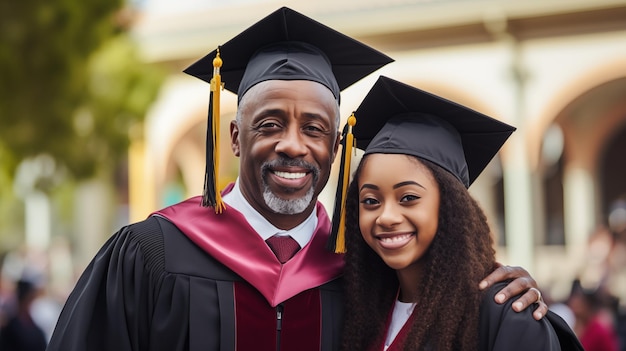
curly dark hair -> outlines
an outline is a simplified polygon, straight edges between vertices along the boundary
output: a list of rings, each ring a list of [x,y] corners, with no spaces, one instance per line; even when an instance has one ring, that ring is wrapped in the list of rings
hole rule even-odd
[[[440,196],[439,219],[437,233],[430,247],[422,259],[425,264],[424,280],[420,283],[422,292],[418,299],[411,329],[404,347],[408,350],[478,350],[479,308],[482,295],[477,284],[495,267],[495,255],[492,238],[486,217],[480,207],[460,181],[451,174],[433,163],[410,156],[406,156],[425,165],[431,172],[439,186]],[[358,178],[362,168],[367,160],[365,155],[348,190],[347,200],[345,273],[346,309],[342,343],[342,350],[364,350],[385,337],[385,325],[398,291],[398,281],[394,270],[388,267],[384,262],[363,240],[359,228]]]

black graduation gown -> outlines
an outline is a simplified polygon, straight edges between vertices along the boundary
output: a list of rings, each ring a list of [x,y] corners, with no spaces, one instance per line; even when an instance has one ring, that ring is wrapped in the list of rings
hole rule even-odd
[[[520,351],[533,350],[556,351],[560,350],[567,351],[584,351],[582,346],[573,332],[562,318],[550,311],[539,321],[534,320],[532,315],[534,308],[528,308],[520,312],[516,312],[512,309],[512,305],[516,298],[512,298],[503,304],[497,304],[494,300],[495,296],[507,283],[498,283],[487,291],[480,308],[480,327],[479,350],[492,351]]]
[[[101,350],[129,351],[134,350],[166,351],[189,350],[195,351],[218,350],[338,350],[342,312],[342,294],[340,278],[343,257],[324,250],[331,225],[325,211],[318,203],[318,225],[311,241],[283,266],[261,239],[252,229],[239,212],[229,209],[217,216],[212,210],[199,206],[199,198],[194,198],[161,211],[141,222],[125,227],[108,240],[81,276],[64,307],[49,345],[48,351]]]
[[[512,298],[503,304],[497,304],[494,299],[496,293],[505,287],[507,283],[497,283],[486,292],[482,300],[480,308],[479,335],[479,351],[584,351],[576,336],[566,323],[558,316],[550,311],[542,320],[536,321],[532,315],[534,308],[528,308],[518,313],[512,309],[512,304],[517,298]],[[403,344],[407,337],[410,330],[411,324],[409,320],[401,329],[387,351],[396,351],[403,350]],[[384,339],[378,341],[370,350],[383,350]],[[391,312],[387,321],[387,330],[391,321]],[[413,313],[420,313],[417,308]],[[426,349],[435,351],[432,347]]]

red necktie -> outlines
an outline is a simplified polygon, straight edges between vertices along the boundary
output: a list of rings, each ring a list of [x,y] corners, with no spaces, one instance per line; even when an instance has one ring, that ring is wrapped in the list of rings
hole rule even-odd
[[[281,263],[284,263],[294,256],[296,252],[301,248],[295,239],[288,235],[278,236],[280,235],[275,235],[265,240],[270,248],[275,254],[278,259]]]

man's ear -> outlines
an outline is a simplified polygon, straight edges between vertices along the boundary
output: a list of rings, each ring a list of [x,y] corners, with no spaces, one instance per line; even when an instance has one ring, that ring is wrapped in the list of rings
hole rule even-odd
[[[239,130],[238,125],[236,120],[232,120],[230,123],[231,148],[235,156],[237,157],[241,156],[240,155]]]

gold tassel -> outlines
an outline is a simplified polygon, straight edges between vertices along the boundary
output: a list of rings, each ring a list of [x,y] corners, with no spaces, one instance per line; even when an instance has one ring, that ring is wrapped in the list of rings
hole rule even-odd
[[[220,124],[220,93],[223,86],[221,80],[220,69],[222,65],[222,60],[220,56],[219,47],[216,56],[213,61],[214,70],[213,77],[210,84],[213,95],[213,112],[212,110],[213,120],[212,124],[213,132],[213,146],[214,171],[215,175],[214,177],[215,201],[215,211],[217,214],[222,213],[225,208],[225,205],[222,199],[219,189],[218,172],[219,174]]]
[[[331,236],[328,245],[329,250],[338,253],[346,253],[345,238],[345,219],[346,215],[345,211],[347,190],[350,178],[350,167],[352,150],[355,146],[355,140],[352,132],[352,128],[356,123],[356,118],[353,113],[348,119],[342,142],[343,146],[341,162],[334,210]]]
[[[345,211],[347,190],[349,183],[352,149],[355,143],[352,128],[356,123],[356,119],[353,113],[348,119],[348,132],[346,136],[346,141],[345,145],[346,149],[345,158],[343,161],[345,166],[342,183],[342,189],[341,200],[342,198],[340,221],[336,243],[335,253],[346,253],[345,240],[345,219],[346,215]]]
[[[219,169],[220,128],[220,94],[223,84],[221,81],[220,69],[222,62],[218,47],[216,56],[213,61],[214,70],[213,71],[213,76],[210,82],[210,92],[208,121],[207,132],[207,161],[206,165],[204,191],[202,201],[202,206],[207,207],[214,207],[216,214],[222,213],[225,208],[219,189],[219,183],[218,179]]]

